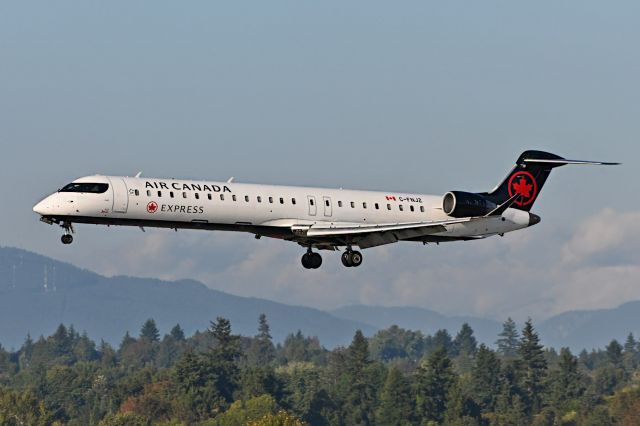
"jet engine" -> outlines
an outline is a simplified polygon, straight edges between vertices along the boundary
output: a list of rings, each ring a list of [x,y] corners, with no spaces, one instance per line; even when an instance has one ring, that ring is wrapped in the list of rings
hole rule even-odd
[[[459,191],[452,191],[446,193],[443,198],[443,211],[449,216],[457,218],[479,216],[485,215],[495,209],[498,205],[478,194]]]

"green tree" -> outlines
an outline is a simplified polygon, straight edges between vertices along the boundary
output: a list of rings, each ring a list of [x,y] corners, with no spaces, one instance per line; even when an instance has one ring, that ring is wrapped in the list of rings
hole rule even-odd
[[[481,424],[481,415],[480,408],[470,395],[470,387],[465,378],[458,378],[451,387],[447,396],[447,402],[444,420],[444,424],[448,426],[476,426]]]
[[[615,368],[622,368],[623,363],[623,359],[622,352],[623,348],[617,340],[613,339],[606,348],[606,354],[608,362]]]
[[[559,409],[564,410],[572,409],[576,407],[568,407],[568,403],[575,402],[581,397],[585,390],[583,378],[578,369],[578,360],[572,354],[568,348],[562,348],[560,354],[560,360],[556,369],[550,371],[549,384],[550,389],[549,396],[549,400],[550,404]]]
[[[501,389],[501,363],[495,353],[482,343],[477,353],[475,363],[471,371],[469,386],[474,399],[479,406],[482,412],[490,412],[494,410],[497,398]]]
[[[150,318],[150,319],[146,320],[141,329],[140,334],[140,339],[143,339],[149,342],[159,342],[160,334],[157,328],[154,320]]]
[[[431,421],[438,422],[443,422],[448,393],[455,380],[455,377],[451,361],[447,355],[445,348],[439,346],[416,371],[416,413],[419,420],[423,423]]]
[[[272,337],[270,334],[270,328],[264,313],[259,316],[259,322],[258,333],[253,339],[249,348],[247,356],[250,364],[254,365],[263,366],[270,364],[275,360],[275,347],[272,342]]]
[[[347,349],[346,366],[349,381],[344,408],[345,419],[348,424],[359,425],[368,425],[373,424],[373,409],[375,401],[375,389],[372,385],[369,375],[368,366],[372,363],[369,357],[368,344],[366,339],[360,330],[357,330],[351,344]]]
[[[185,339],[184,331],[183,330],[179,324],[176,324],[170,331],[170,336],[177,342],[183,342]]]
[[[379,407],[376,412],[376,423],[391,426],[400,426],[412,424],[414,407],[409,383],[400,370],[395,367],[391,367],[388,372],[386,380],[381,394]]]
[[[453,352],[456,356],[455,361],[456,368],[462,373],[468,373],[472,367],[473,359],[477,351],[477,342],[473,334],[473,330],[468,323],[464,323],[453,341]]]
[[[218,317],[216,322],[211,322],[209,332],[215,343],[207,354],[208,363],[214,383],[215,389],[225,403],[231,403],[234,399],[234,394],[239,386],[239,367],[238,362],[241,356],[239,336],[231,334],[231,325],[228,319]]]
[[[499,335],[499,339],[495,342],[497,346],[497,352],[503,357],[512,359],[518,356],[519,336],[515,322],[509,317],[503,324],[503,330]]]
[[[524,393],[526,410],[528,414],[538,412],[541,408],[546,374],[547,372],[547,363],[544,354],[543,347],[540,343],[538,334],[535,331],[531,319],[528,319],[522,331],[522,335],[519,348],[521,386]]]

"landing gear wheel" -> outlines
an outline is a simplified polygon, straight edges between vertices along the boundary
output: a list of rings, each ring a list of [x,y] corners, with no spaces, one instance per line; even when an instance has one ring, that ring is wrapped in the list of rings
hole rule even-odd
[[[346,267],[351,267],[352,265],[350,261],[350,255],[349,257],[350,252],[345,251],[341,256],[341,260],[343,265]]]
[[[320,254],[311,252],[308,252],[303,255],[301,259],[302,266],[306,269],[316,269],[320,267],[322,263],[322,258]]]
[[[73,241],[73,236],[70,234],[64,234],[61,238],[61,242],[66,245],[71,244]]]
[[[358,251],[353,251],[349,249],[343,253],[341,257],[342,264],[346,267],[356,267],[361,265],[363,260],[362,254]]]
[[[358,251],[354,251],[350,253],[349,258],[351,266],[356,267],[360,266],[362,263],[363,259],[362,254]]]

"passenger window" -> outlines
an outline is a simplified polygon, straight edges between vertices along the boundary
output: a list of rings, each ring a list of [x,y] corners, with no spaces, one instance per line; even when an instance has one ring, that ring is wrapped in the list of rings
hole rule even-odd
[[[387,209],[390,210],[391,210],[391,205],[389,204],[387,204]]]
[[[183,198],[185,198],[186,200],[187,196],[187,193],[185,192],[181,193],[183,194]]]
[[[295,198],[291,198],[293,199],[291,200],[293,205],[297,204],[296,203],[296,199]]]
[[[207,196],[208,200],[212,200],[212,196],[211,193],[208,193]]]
[[[149,190],[145,191],[147,192],[147,196],[149,196],[150,198],[151,194],[151,191]]]
[[[366,209],[367,207],[367,203],[365,202],[363,202],[363,208]]]
[[[338,201],[338,207],[342,207],[342,201]]]
[[[351,208],[355,208],[355,204],[353,201],[351,202],[350,203]]]
[[[424,211],[424,206],[420,206],[420,212],[424,213],[425,209]]]
[[[268,199],[269,199],[269,203],[273,203],[273,197],[270,196]]]
[[[328,208],[330,204],[329,200],[325,200],[325,204]]]
[[[195,194],[195,199],[199,199],[199,193],[195,193],[194,196]]]
[[[379,208],[379,204],[377,203],[375,203],[375,209],[378,210]]]
[[[224,194],[220,194],[220,200],[223,201],[224,201]]]
[[[410,211],[413,212],[414,210],[414,206],[412,205],[410,205]]]
[[[172,190],[169,194],[170,198],[174,198],[174,194]]]
[[[157,192],[158,196],[158,197],[162,197],[162,192],[160,191]]]
[[[232,201],[235,201],[233,202],[237,201],[237,199],[236,195],[232,195]]]
[[[261,196],[257,196],[257,202],[260,203],[261,203],[262,199]]]
[[[139,190],[138,189],[134,189],[136,190],[134,191],[136,196],[139,196]]]
[[[314,200],[313,199],[309,199],[309,202],[312,207],[314,204]]]
[[[281,197],[279,198],[280,204],[284,204],[284,199]]]
[[[249,202],[249,196],[247,195],[243,198],[245,198],[245,202]]]
[[[404,211],[403,205],[399,205],[399,209],[400,211]]]

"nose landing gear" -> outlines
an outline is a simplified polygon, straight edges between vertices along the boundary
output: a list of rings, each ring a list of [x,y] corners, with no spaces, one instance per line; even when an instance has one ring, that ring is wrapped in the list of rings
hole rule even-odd
[[[64,223],[60,225],[64,228],[64,234],[61,238],[61,242],[65,245],[70,245],[73,241],[73,237],[71,234],[74,232],[73,227],[71,222],[64,222]]]
[[[321,266],[322,262],[322,258],[320,254],[313,252],[309,248],[308,252],[303,255],[301,260],[302,264],[305,269],[317,269]]]
[[[356,267],[361,265],[363,260],[362,254],[358,251],[354,251],[349,249],[342,254],[341,258],[342,264],[346,267]]]

